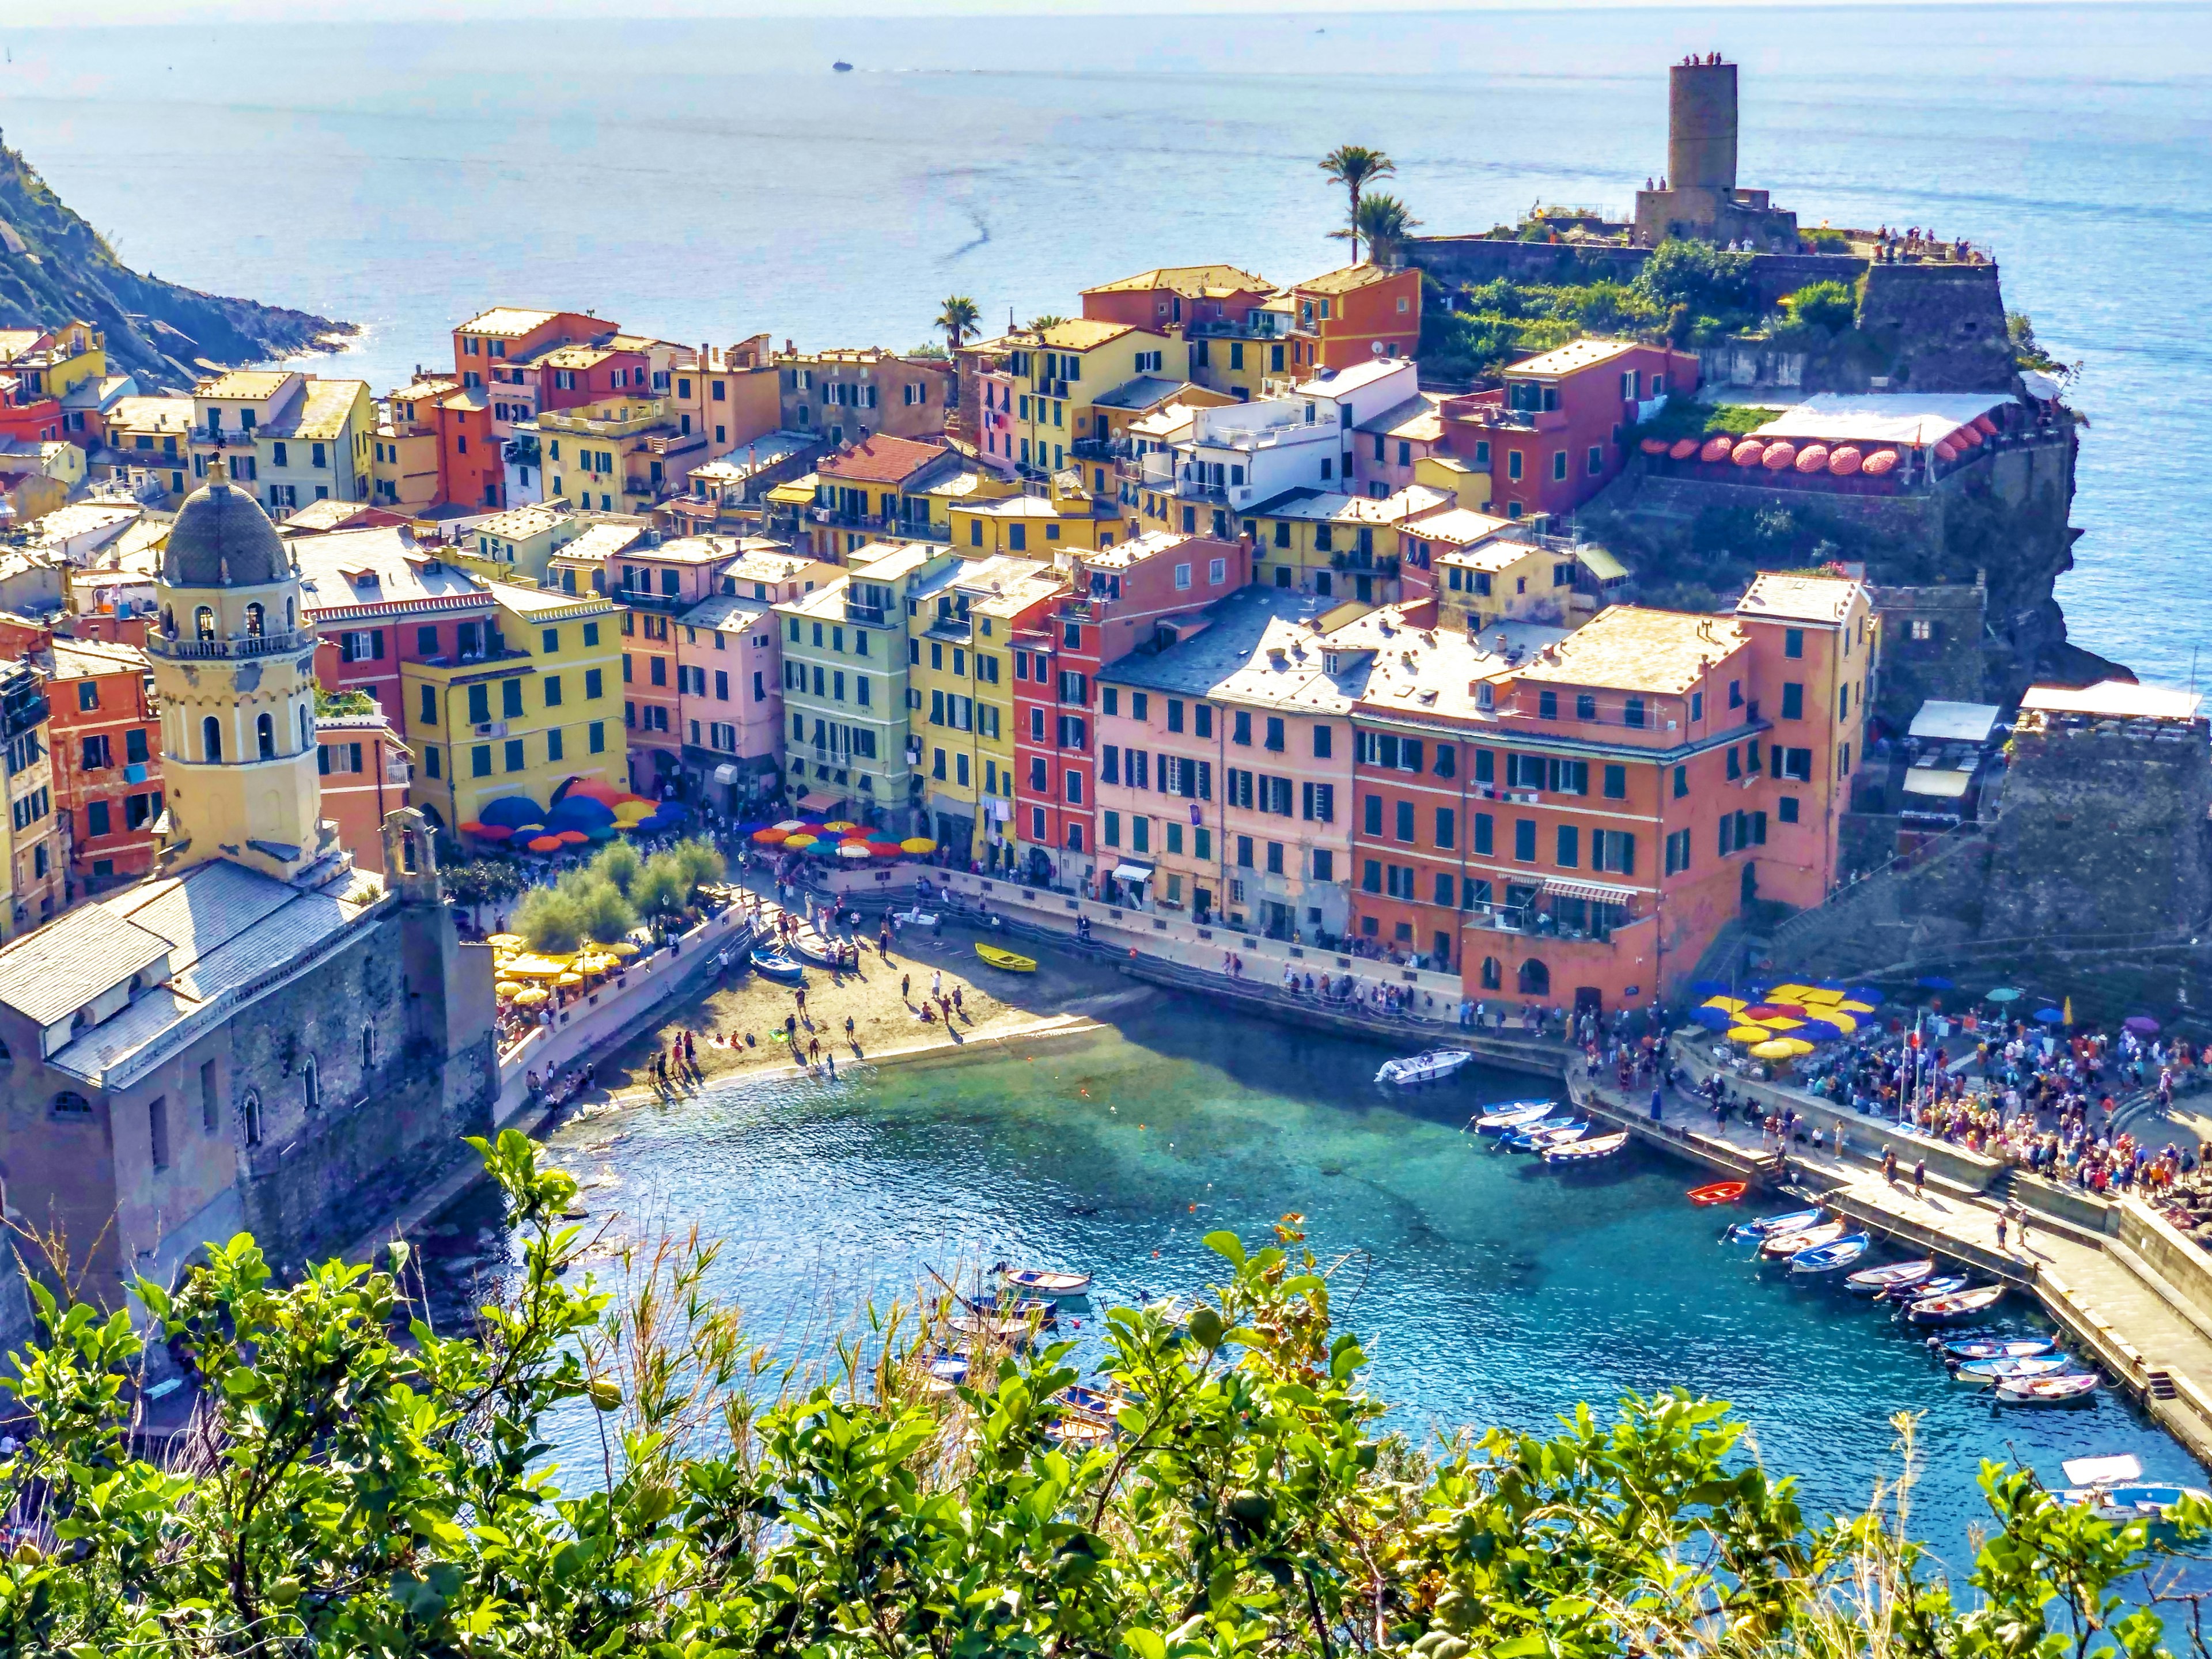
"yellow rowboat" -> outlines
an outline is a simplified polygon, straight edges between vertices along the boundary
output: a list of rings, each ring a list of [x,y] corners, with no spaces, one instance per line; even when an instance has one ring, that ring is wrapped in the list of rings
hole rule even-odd
[[[976,955],[988,964],[1006,971],[1020,973],[1033,973],[1037,967],[1035,960],[998,947],[978,943],[974,948]]]

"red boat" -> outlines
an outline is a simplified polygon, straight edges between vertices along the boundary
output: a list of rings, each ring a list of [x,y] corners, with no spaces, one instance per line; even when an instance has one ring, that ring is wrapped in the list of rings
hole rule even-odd
[[[1747,1183],[1741,1181],[1728,1181],[1705,1185],[1690,1190],[1687,1195],[1692,1205],[1705,1207],[1735,1203],[1741,1200],[1747,1189]]]

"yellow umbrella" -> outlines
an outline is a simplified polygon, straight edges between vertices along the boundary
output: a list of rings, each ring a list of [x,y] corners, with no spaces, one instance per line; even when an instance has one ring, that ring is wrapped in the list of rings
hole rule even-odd
[[[1745,1000],[1722,996],[1711,997],[1703,1006],[1720,1009],[1733,1014],[1739,1014],[1753,1005]]]
[[[1777,1015],[1765,1018],[1757,1022],[1771,1033],[1782,1032],[1796,1029],[1806,1023],[1791,1017]]]
[[[1802,1001],[1807,993],[1815,988],[1793,983],[1773,986],[1766,994],[1769,1000],[1796,1002]]]
[[[1760,1043],[1773,1039],[1774,1034],[1759,1025],[1742,1025],[1729,1030],[1726,1034],[1730,1040],[1742,1043]]]
[[[1820,1019],[1826,1023],[1832,1024],[1845,1035],[1850,1035],[1857,1030],[1858,1022],[1855,1017],[1843,1012],[1838,1009],[1822,1009],[1820,1013]]]
[[[899,844],[902,850],[912,854],[925,854],[937,850],[938,843],[933,840],[925,836],[915,836],[902,840]]]
[[[605,951],[616,956],[625,957],[637,954],[641,947],[628,939],[608,944],[605,947]]]
[[[505,965],[504,970],[508,976],[516,979],[553,978],[568,970],[566,962],[544,957],[521,957]]]
[[[2074,1022],[2069,994],[2064,1000],[2062,1012],[2062,1023],[2070,1026]]]
[[[580,954],[574,960],[574,966],[579,973],[587,975],[603,972],[616,964],[619,958],[595,954]]]
[[[1806,990],[1792,1000],[1808,1007],[1829,1006],[1842,1003],[1845,995],[1842,991],[1817,988]]]
[[[496,983],[495,988],[496,996],[502,999],[511,998],[523,988],[519,983],[509,980],[501,980]]]
[[[1854,1016],[1871,1014],[1876,1012],[1875,1005],[1856,1000],[1845,1000],[1835,1006],[1839,1009]]]
[[[812,846],[818,838],[811,835],[802,833],[794,833],[787,836],[781,844],[787,848],[801,849]]]
[[[550,993],[544,988],[533,987],[517,993],[513,1000],[518,1006],[529,1006],[542,1005],[549,1000]]]
[[[510,933],[501,933],[488,936],[485,942],[496,948],[509,949],[522,945],[525,942],[522,937]]]
[[[574,971],[568,971],[560,975],[554,982],[558,986],[570,986],[578,985],[583,982],[583,974]]]
[[[1749,1051],[1754,1057],[1771,1060],[1788,1059],[1812,1052],[1813,1046],[1800,1040],[1789,1038],[1778,1038],[1753,1046]]]
[[[822,827],[825,830],[842,833],[860,828],[858,824],[850,821],[835,820],[825,823]]]

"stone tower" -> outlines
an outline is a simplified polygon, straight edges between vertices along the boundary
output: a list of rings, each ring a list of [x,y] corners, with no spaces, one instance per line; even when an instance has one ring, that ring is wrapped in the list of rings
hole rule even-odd
[[[170,877],[211,859],[227,858],[287,882],[337,874],[343,864],[335,825],[322,820],[314,716],[316,633],[304,616],[298,570],[276,528],[250,494],[231,484],[219,453],[210,463],[206,484],[186,499],[170,530],[155,586],[160,620],[146,643],[161,702],[167,811],[158,837],[156,874]]]

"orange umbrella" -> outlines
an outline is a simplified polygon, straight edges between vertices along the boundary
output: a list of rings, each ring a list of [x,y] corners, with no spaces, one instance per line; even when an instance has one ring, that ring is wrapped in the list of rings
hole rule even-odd
[[[526,844],[529,850],[543,854],[558,850],[563,843],[558,835],[541,835],[528,841]]]

